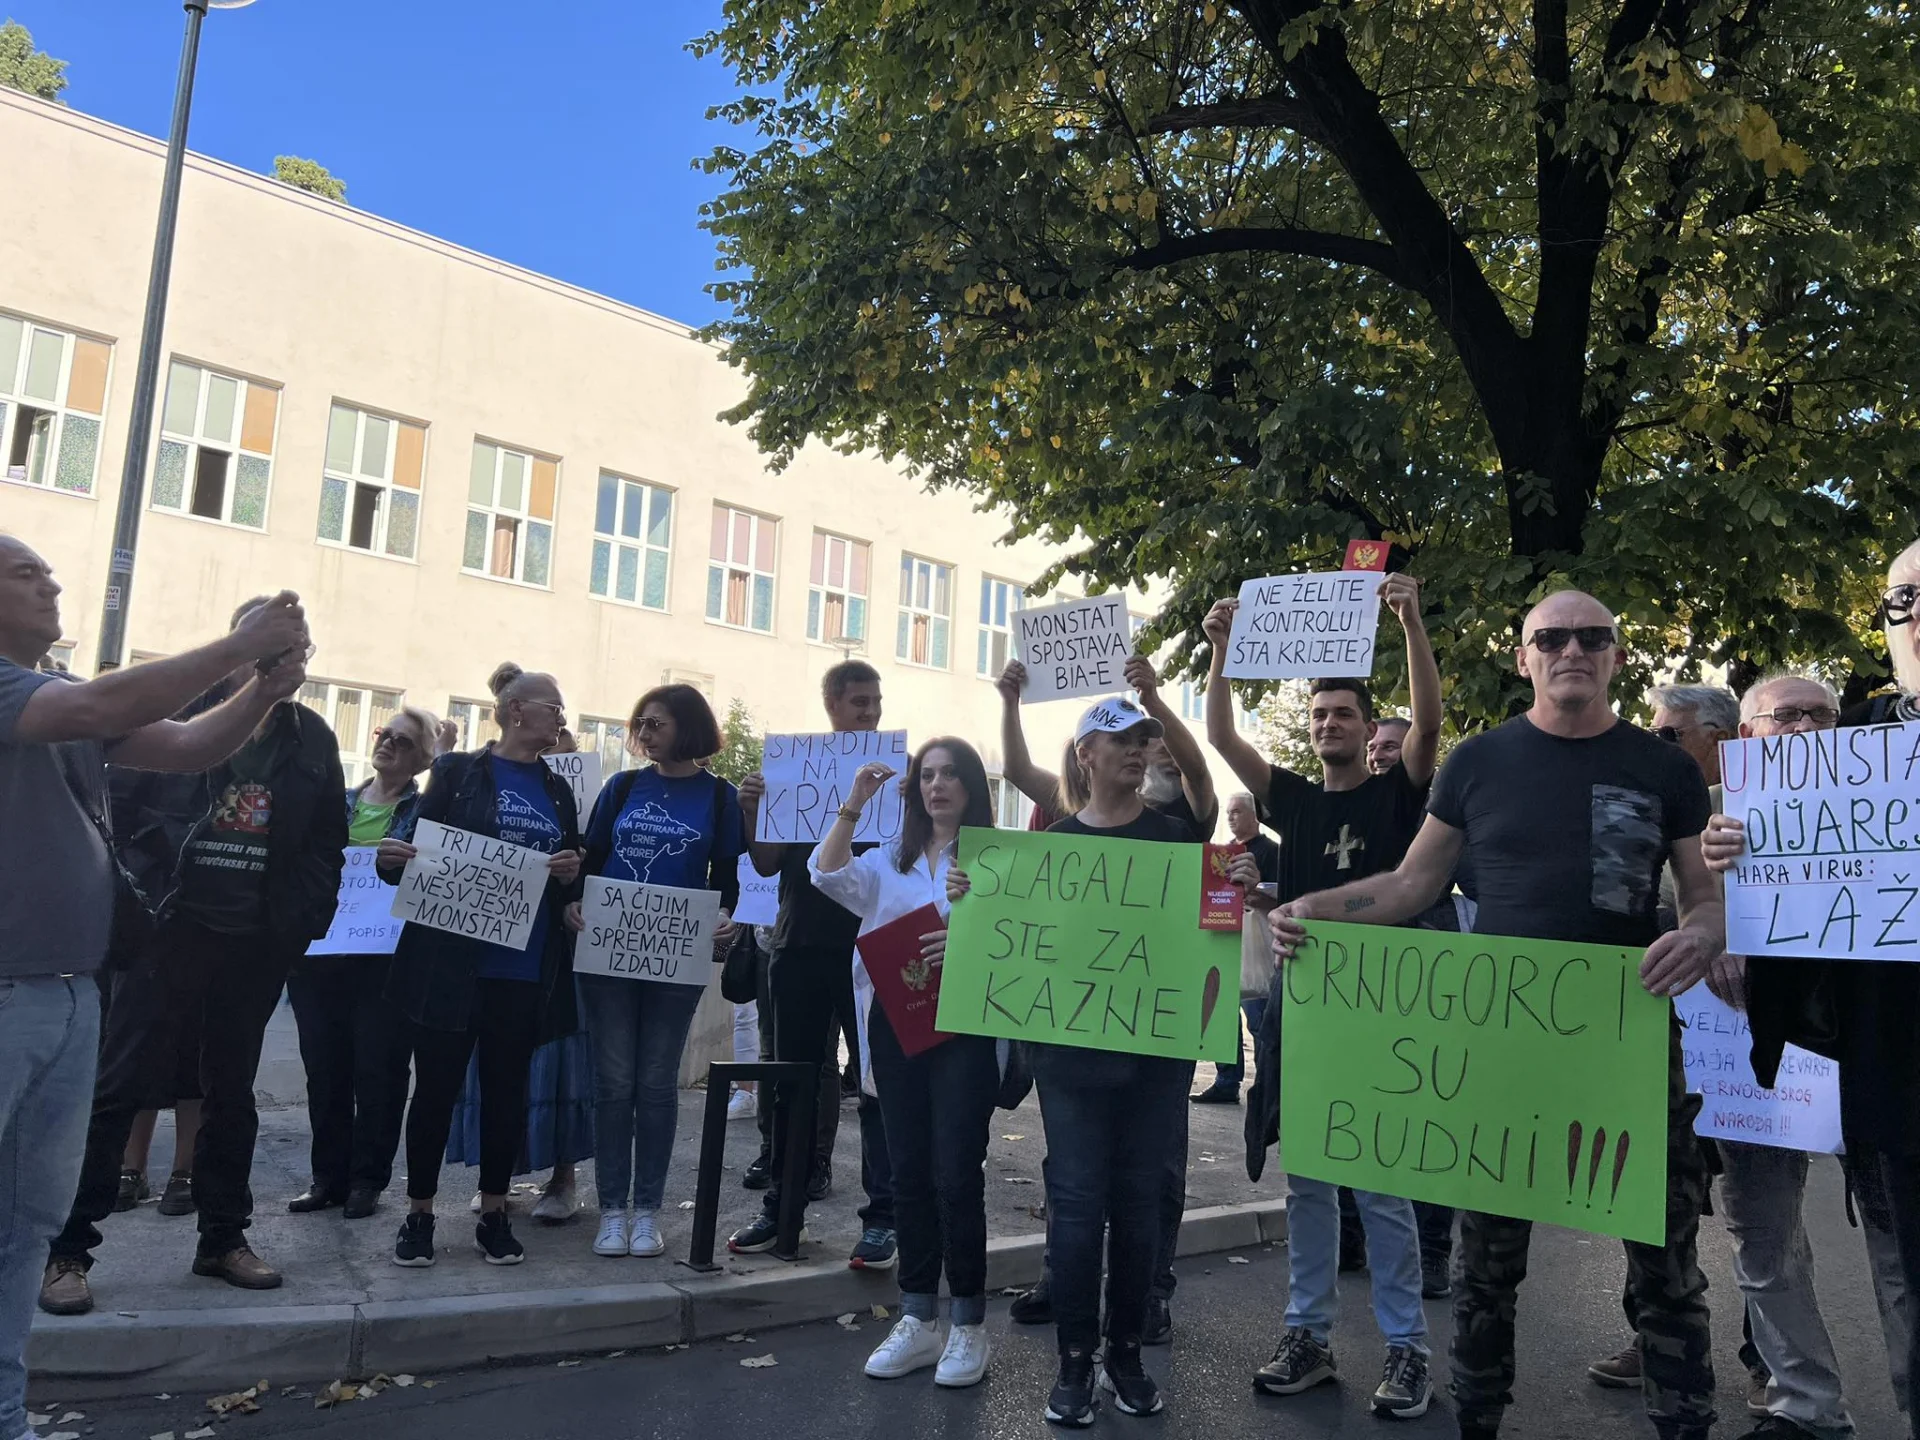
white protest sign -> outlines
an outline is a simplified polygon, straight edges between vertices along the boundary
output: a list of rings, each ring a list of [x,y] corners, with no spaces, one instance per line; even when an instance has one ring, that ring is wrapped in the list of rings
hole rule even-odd
[[[540,851],[424,820],[418,824],[413,841],[418,853],[408,862],[392,903],[391,915],[406,921],[513,949],[526,947],[538,906],[544,902],[550,856]]]
[[[584,831],[588,822],[593,804],[601,788],[602,760],[598,752],[577,752],[564,754],[551,754],[544,757],[545,763],[558,775],[567,781],[575,797],[579,827]]]
[[[1723,741],[1721,756],[1725,811],[1745,826],[1746,854],[1724,876],[1729,951],[1747,955],[1900,961],[1920,961],[1920,723]]]
[[[336,912],[326,936],[311,943],[306,953],[310,956],[343,955],[389,955],[394,952],[404,924],[390,915],[392,888],[380,880],[375,872],[376,846],[348,846],[344,853],[345,860]]]
[[[1377,572],[1343,571],[1264,578],[1243,582],[1230,632],[1224,673],[1228,678],[1265,679],[1340,677],[1365,678],[1372,674],[1379,607],[1377,594],[1385,576]]]
[[[889,766],[897,773],[867,802],[855,835],[856,842],[882,842],[894,839],[899,833],[904,809],[896,778],[904,775],[910,759],[905,730],[798,734],[770,734],[765,737],[762,765],[765,789],[755,838],[763,842],[815,844],[831,828],[852,790],[856,772],[866,764],[878,762]]]
[[[714,975],[713,936],[718,924],[719,893],[649,885],[588,876],[582,904],[585,927],[576,940],[574,972],[705,987]]]
[[[740,891],[733,918],[739,925],[771,926],[776,923],[779,903],[779,876],[761,876],[754,867],[750,855],[742,854],[739,859],[738,871]]]
[[[1015,653],[1027,668],[1028,682],[1021,696],[1022,704],[1117,693],[1128,688],[1122,671],[1132,652],[1130,618],[1121,595],[1112,594],[1016,612],[1013,616]]]
[[[1836,1153],[1842,1148],[1839,1111],[1839,1068],[1837,1063],[1788,1044],[1785,1048],[1773,1090],[1760,1087],[1750,1063],[1751,1038],[1747,1016],[1726,1006],[1701,983],[1673,1002],[1686,1031],[1683,1047],[1687,1089],[1702,1096],[1704,1103],[1695,1123],[1696,1133],[1705,1137],[1822,1153]]]

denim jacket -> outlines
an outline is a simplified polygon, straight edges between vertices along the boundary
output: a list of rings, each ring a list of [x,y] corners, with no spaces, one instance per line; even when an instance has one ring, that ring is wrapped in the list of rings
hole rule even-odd
[[[406,835],[411,835],[414,814],[419,805],[422,792],[417,781],[411,781],[396,802],[388,824],[388,836],[399,835],[404,828]],[[356,785],[345,790],[345,807],[348,824],[352,823],[359,798],[372,783],[371,779]]]
[[[396,950],[386,993],[409,1020],[428,1029],[455,1032],[468,1028],[473,1014],[478,968],[488,947],[483,941],[413,924],[406,925]],[[490,743],[477,752],[444,754],[433,763],[425,790],[392,833],[393,838],[410,841],[422,820],[498,838],[496,793],[488,761],[494,746]],[[546,888],[548,923],[538,982],[543,1010],[542,1041],[569,1034],[580,1028],[572,978],[573,935],[564,922],[565,907],[583,893],[581,880],[569,886],[550,879]],[[576,804],[567,781],[547,769],[542,776],[561,828],[561,849],[579,849],[582,842]],[[380,879],[398,885],[404,866],[379,866]]]

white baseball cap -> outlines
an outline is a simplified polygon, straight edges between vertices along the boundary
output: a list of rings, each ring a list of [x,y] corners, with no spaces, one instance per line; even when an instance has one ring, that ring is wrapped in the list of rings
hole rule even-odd
[[[1096,733],[1119,734],[1144,726],[1149,738],[1160,738],[1164,733],[1164,727],[1160,721],[1148,715],[1132,700],[1122,697],[1101,700],[1087,710],[1077,726],[1074,738],[1076,742]]]

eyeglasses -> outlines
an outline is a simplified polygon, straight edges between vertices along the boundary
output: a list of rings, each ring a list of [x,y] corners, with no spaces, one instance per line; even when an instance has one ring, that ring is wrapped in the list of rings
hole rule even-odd
[[[564,721],[565,709],[561,703],[536,700],[523,699],[518,702],[524,706],[536,706],[549,709],[553,711],[557,720]]]
[[[1617,646],[1616,631],[1610,626],[1585,626],[1581,627],[1542,627],[1524,640],[1522,644],[1531,646],[1546,654],[1558,653],[1566,649],[1570,641],[1576,641],[1583,652],[1594,655]]]
[[[1676,744],[1680,743],[1684,734],[1700,727],[1694,726],[1684,726],[1666,725],[1653,728],[1651,733],[1661,740],[1671,744]]]
[[[1832,727],[1838,723],[1840,712],[1832,706],[1823,705],[1814,707],[1781,706],[1762,714],[1779,726],[1789,726],[1809,719],[1817,726],[1823,728]]]
[[[383,727],[375,732],[376,744],[384,742],[390,743],[397,749],[420,749],[418,742],[413,737],[389,727]]]
[[[1883,593],[1879,604],[1880,618],[1886,625],[1902,626],[1913,622],[1916,602],[1920,600],[1920,585],[1910,584],[1893,585]]]
[[[638,733],[649,734],[664,730],[672,723],[670,719],[659,717],[647,717],[634,721],[631,728]]]

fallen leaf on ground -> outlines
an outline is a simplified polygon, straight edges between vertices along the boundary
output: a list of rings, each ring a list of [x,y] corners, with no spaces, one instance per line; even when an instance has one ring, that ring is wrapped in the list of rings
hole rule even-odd
[[[74,1431],[54,1431],[43,1440],[81,1440],[80,1432]]]
[[[1234,1255],[1227,1257],[1229,1264],[1242,1265],[1246,1265],[1250,1263],[1247,1259],[1241,1256]]]
[[[882,1305],[876,1304],[871,1307],[871,1314],[873,1319],[880,1320],[885,1320],[889,1318],[889,1313],[886,1307]]]
[[[604,1358],[611,1360],[624,1357],[628,1352],[624,1350],[616,1350],[607,1354]]]
[[[1011,1133],[1001,1135],[1004,1141],[1020,1141],[1026,1138],[1025,1134]]]
[[[434,1388],[441,1382],[430,1379],[425,1381],[421,1382],[421,1388],[426,1389]]]
[[[577,1367],[582,1363],[579,1359],[558,1361],[556,1368],[573,1368]]]
[[[680,1202],[678,1208],[684,1211],[693,1210],[695,1207],[695,1202],[691,1201]]]
[[[148,1440],[175,1440],[175,1436],[173,1431],[164,1431],[150,1436]]]
[[[744,1333],[733,1333],[725,1337],[729,1343],[746,1343],[750,1342],[752,1337]]]
[[[216,1433],[212,1427],[204,1427],[197,1430],[185,1432],[183,1440],[208,1440]]]
[[[403,1373],[392,1377],[392,1383],[396,1386],[402,1388],[411,1387],[415,1382],[415,1377],[411,1374]]]
[[[163,1393],[153,1397],[158,1401],[169,1401],[175,1398],[171,1393]]]
[[[28,1425],[35,1428],[52,1423],[52,1416],[48,1414],[41,1414],[29,1412],[27,1418]],[[156,1397],[160,1398],[171,1398],[169,1397]]]
[[[1031,1185],[1035,1183],[1033,1179],[1026,1177],[1014,1175],[1003,1176],[1006,1183],[1013,1185]]]
[[[83,1412],[75,1411],[70,1411],[61,1415],[58,1423],[63,1425],[72,1422],[83,1420],[86,1418]]]
[[[744,1368],[770,1368],[776,1366],[778,1362],[774,1356],[770,1354],[763,1356],[743,1358],[739,1363]]]

